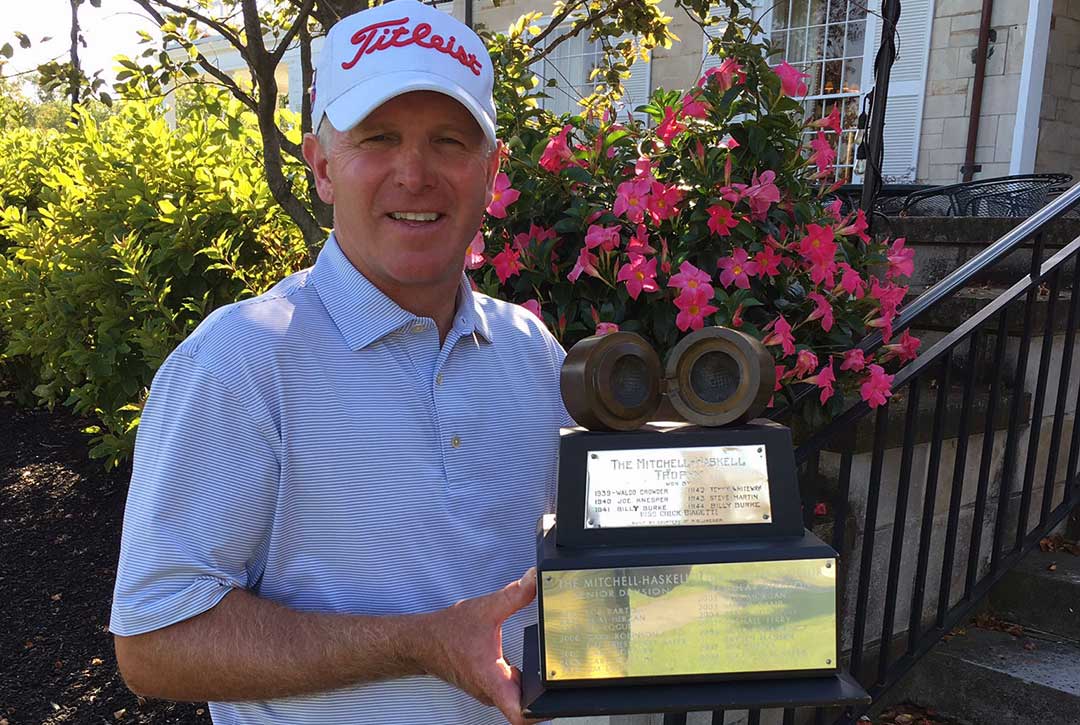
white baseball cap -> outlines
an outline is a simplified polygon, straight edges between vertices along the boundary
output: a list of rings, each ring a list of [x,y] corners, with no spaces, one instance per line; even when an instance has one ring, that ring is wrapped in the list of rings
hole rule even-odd
[[[492,61],[480,38],[468,27],[448,14],[413,0],[395,0],[343,18],[331,28],[321,51],[311,89],[314,128],[318,129],[324,114],[338,131],[347,131],[388,100],[405,93],[422,90],[439,92],[458,100],[473,116],[493,146],[496,138]]]

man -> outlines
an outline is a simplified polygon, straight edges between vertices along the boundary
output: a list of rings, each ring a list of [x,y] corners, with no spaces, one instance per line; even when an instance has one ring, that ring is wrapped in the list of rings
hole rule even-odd
[[[449,16],[410,0],[399,0],[341,20],[329,33],[317,71],[313,117],[319,130],[302,145],[322,199],[334,205],[334,230],[313,268],[289,277],[265,295],[218,310],[172,353],[157,375],[140,424],[111,620],[121,672],[135,692],[170,699],[207,700],[216,723],[455,723],[524,722],[519,705],[519,661],[523,628],[533,618],[535,521],[551,504],[559,426],[569,423],[557,389],[563,352],[537,319],[521,308],[472,293],[462,273],[464,253],[481,222],[497,169],[491,61],[476,34]]]

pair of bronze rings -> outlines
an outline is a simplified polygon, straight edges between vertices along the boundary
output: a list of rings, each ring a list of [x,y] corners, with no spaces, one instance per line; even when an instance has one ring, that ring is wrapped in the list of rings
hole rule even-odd
[[[712,427],[742,423],[759,416],[772,396],[775,382],[775,366],[771,355],[760,341],[737,330],[723,327],[706,327],[685,337],[671,351],[663,367],[655,350],[640,335],[622,331],[583,339],[568,351],[561,373],[561,390],[564,403],[571,416],[582,426],[591,430],[634,430],[655,419],[665,399],[682,419],[698,425]],[[674,418],[668,410],[664,419]]]

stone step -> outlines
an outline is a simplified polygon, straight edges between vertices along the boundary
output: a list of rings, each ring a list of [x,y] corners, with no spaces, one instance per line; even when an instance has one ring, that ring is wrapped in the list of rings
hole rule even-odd
[[[912,702],[945,715],[978,725],[1032,724],[1045,725],[1075,725],[1080,722],[1080,646],[1077,642],[1050,638],[1037,638],[1028,633],[1018,638],[1003,632],[971,627],[935,646],[874,708],[881,709],[900,702]]]
[[[935,283],[981,252],[994,241],[1002,237],[1024,220],[975,217],[960,218],[906,217],[891,217],[875,229],[875,236],[892,238],[903,237],[907,238],[907,246],[915,251],[915,270],[910,282],[913,291],[920,291]],[[1008,287],[1026,273],[1030,266],[1031,242],[1016,249],[978,275],[974,281]],[[1080,226],[1075,218],[1058,220],[1044,228],[1045,259],[1076,238]],[[1068,265],[1066,280],[1071,281],[1072,265]]]
[[[991,592],[990,605],[995,614],[1003,619],[1063,638],[1080,641],[1080,557],[1064,551],[1050,552],[1035,550],[1022,559],[1019,564],[1007,573]],[[1080,658],[1075,666],[1080,673]]]

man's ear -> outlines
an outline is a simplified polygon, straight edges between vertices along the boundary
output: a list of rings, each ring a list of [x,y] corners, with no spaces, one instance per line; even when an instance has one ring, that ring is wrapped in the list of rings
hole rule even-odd
[[[315,134],[309,133],[304,136],[302,147],[302,153],[313,174],[318,195],[323,202],[330,205],[334,204],[333,184],[328,173],[328,161],[327,150],[323,148],[321,143]]]

